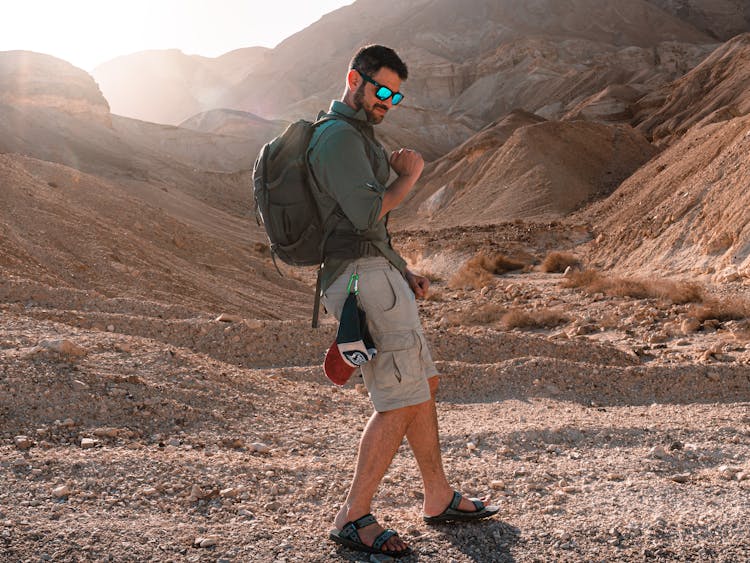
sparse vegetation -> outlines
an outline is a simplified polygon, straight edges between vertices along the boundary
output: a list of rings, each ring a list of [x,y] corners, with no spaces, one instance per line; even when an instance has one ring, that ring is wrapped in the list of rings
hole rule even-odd
[[[642,299],[652,298],[665,300],[675,304],[698,303],[702,302],[704,298],[704,291],[699,284],[692,282],[677,282],[669,280],[649,280],[637,278],[608,278],[595,270],[585,270],[580,272],[571,272],[562,283],[563,287],[572,288],[578,288],[588,293],[602,293],[609,296]]]
[[[527,329],[542,328],[553,328],[562,324],[569,322],[570,318],[561,311],[556,309],[525,310],[521,309],[512,309],[502,316],[501,322],[504,328],[508,330],[515,328],[523,328]]]
[[[705,300],[702,304],[693,306],[688,313],[689,316],[701,322],[709,320],[716,320],[723,322],[734,320],[741,320],[750,318],[750,301],[746,299],[737,297],[724,300],[713,298]]]
[[[563,273],[569,267],[573,269],[582,267],[579,259],[575,256],[573,254],[560,252],[549,252],[541,266],[541,271],[548,273]]]
[[[476,255],[465,262],[449,282],[449,287],[456,289],[480,289],[490,284],[494,280],[493,275],[503,274],[512,271],[524,269],[525,264],[510,258],[505,255],[499,253],[489,256],[482,251]]]
[[[457,326],[484,325],[493,323],[501,319],[506,312],[506,309],[496,304],[491,303],[479,307],[450,314],[447,319],[451,325]]]
[[[421,273],[421,275],[425,277],[432,283],[439,283],[443,281],[444,281],[442,277],[441,276],[430,271],[426,271]]]

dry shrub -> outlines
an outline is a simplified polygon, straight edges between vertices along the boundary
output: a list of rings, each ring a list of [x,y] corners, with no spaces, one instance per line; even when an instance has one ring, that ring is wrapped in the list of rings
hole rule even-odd
[[[550,252],[544,260],[541,266],[541,271],[548,273],[563,273],[569,266],[571,269],[580,268],[581,262],[573,254],[560,252]]]
[[[430,288],[427,294],[424,298],[425,301],[438,302],[445,302],[445,295],[441,290]]]
[[[603,283],[604,279],[598,271],[594,270],[584,270],[582,271],[575,271],[568,274],[562,282],[563,287],[570,288],[578,288],[585,289],[591,292],[594,292],[590,289]]]
[[[480,307],[458,312],[448,315],[447,319],[451,325],[481,325],[493,323],[501,319],[505,314],[507,310],[495,304],[487,304]]]
[[[428,279],[431,283],[438,283],[443,281],[443,278],[437,274],[434,273],[430,271],[425,271],[427,272],[422,272],[422,274],[421,275]]]
[[[569,318],[562,311],[554,309],[546,309],[527,311],[520,309],[512,309],[503,316],[501,321],[504,327],[508,330],[515,328],[525,328],[529,329],[538,328],[553,328],[562,324],[569,322]]]
[[[675,282],[667,280],[650,280],[634,278],[606,278],[596,270],[586,270],[579,272],[570,272],[563,282],[563,287],[572,288],[579,288],[589,293],[603,293],[608,296],[627,297],[638,299],[654,298],[663,299],[675,304],[696,303],[702,302],[704,298],[704,292],[699,284],[691,282]]]
[[[656,296],[669,301],[675,304],[699,303],[705,300],[705,294],[703,289],[699,284],[692,282],[679,282],[663,281],[657,283],[656,292]]]
[[[736,297],[725,300],[713,299],[705,300],[701,306],[693,306],[688,313],[689,316],[696,319],[701,322],[711,319],[715,319],[723,322],[731,320],[741,320],[750,318],[750,302],[746,299]]]
[[[458,271],[451,279],[448,286],[455,289],[465,289],[469,288],[480,289],[488,285],[492,282],[494,275],[522,269],[525,264],[513,260],[502,254],[496,254],[489,256],[482,252],[476,255],[465,262]]]

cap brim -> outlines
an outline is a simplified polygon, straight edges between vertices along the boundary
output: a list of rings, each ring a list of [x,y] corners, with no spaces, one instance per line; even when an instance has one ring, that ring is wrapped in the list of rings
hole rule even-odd
[[[341,353],[335,341],[329,348],[326,354],[324,362],[324,373],[333,383],[340,386],[345,384],[349,379],[356,369],[346,362]]]

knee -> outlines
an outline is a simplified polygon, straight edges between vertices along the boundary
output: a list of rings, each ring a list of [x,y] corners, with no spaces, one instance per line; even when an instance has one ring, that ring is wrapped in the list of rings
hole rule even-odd
[[[436,394],[439,384],[439,378],[438,376],[434,376],[428,379],[428,380],[431,396],[434,398]]]

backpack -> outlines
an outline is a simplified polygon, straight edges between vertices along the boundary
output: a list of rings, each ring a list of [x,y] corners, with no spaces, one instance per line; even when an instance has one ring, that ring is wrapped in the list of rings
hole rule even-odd
[[[259,225],[263,225],[268,236],[272,258],[277,268],[276,256],[290,266],[319,266],[312,322],[313,329],[318,326],[321,279],[320,270],[323,261],[325,243],[343,214],[337,204],[324,215],[317,195],[319,191],[311,172],[307,156],[312,135],[317,127],[328,121],[339,119],[352,122],[345,117],[327,115],[321,112],[316,121],[299,120],[289,125],[283,133],[263,146],[256,160],[253,171],[253,179],[256,219]]]
[[[259,225],[263,225],[269,240],[271,253],[275,263],[276,256],[290,266],[319,266],[323,260],[323,250],[326,240],[332,229],[331,221],[333,213],[323,218],[316,194],[318,190],[312,177],[307,157],[308,149],[315,127],[336,117],[326,116],[314,122],[300,120],[289,125],[283,133],[263,146],[256,160],[253,171],[253,178],[256,218]]]

